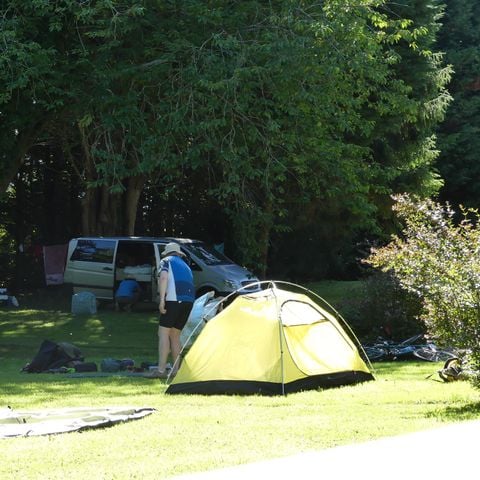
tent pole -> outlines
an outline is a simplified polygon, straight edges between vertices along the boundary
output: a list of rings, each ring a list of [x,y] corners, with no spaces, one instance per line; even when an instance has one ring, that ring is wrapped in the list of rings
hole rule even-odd
[[[281,377],[281,393],[284,397],[285,393],[285,384],[284,363],[284,359],[283,344],[282,340],[283,336],[282,324],[281,320],[280,311],[278,303],[278,299],[275,293],[276,286],[274,282],[271,283],[272,292],[275,298],[276,311],[279,331],[280,353]]]

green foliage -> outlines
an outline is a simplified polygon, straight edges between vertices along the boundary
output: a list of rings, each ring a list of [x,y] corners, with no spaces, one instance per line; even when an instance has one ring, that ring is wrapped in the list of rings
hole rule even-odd
[[[463,210],[461,220],[457,223],[455,219],[455,213],[449,205],[444,206],[431,200],[419,200],[406,195],[396,196],[394,210],[403,224],[402,236],[394,236],[390,244],[374,251],[369,260],[372,265],[384,271],[391,271],[403,288],[417,295],[422,303],[422,319],[430,332],[446,344],[471,350],[474,365],[477,369],[480,365],[480,227],[478,212],[473,210]]]
[[[332,305],[342,316],[351,327],[356,336],[363,342],[373,340],[380,336],[400,341],[425,331],[425,327],[419,318],[421,311],[421,302],[417,295],[403,289],[395,278],[389,274],[378,272],[356,281],[324,281],[312,283],[307,286]]]
[[[128,21],[137,16],[142,2],[134,2],[131,6],[113,5],[118,2],[82,2],[63,0],[59,2],[41,1],[23,2],[12,0],[3,4],[0,37],[0,83],[3,94],[0,100],[0,111],[6,126],[0,133],[2,144],[7,146],[1,159],[4,163],[20,162],[36,139],[63,144],[65,139],[73,136],[79,144],[76,123],[84,126],[93,105],[108,104],[115,92],[108,89],[126,65],[119,60],[117,53],[122,47],[121,39],[132,33]],[[10,181],[8,168],[3,174],[5,181]],[[105,128],[98,137],[105,139]],[[113,172],[114,180],[119,177]],[[44,134],[48,127],[49,135]],[[25,136],[26,146],[22,145]],[[85,170],[82,164],[80,171]]]
[[[399,29],[403,36],[394,35],[395,41],[385,41],[385,49],[391,59],[390,84],[391,92],[378,92],[380,108],[375,111],[375,130],[371,136],[372,158],[376,166],[372,181],[375,185],[371,191],[380,196],[380,205],[385,203],[385,194],[407,191],[425,196],[435,194],[443,184],[434,167],[438,153],[434,133],[439,122],[443,119],[451,98],[446,88],[451,76],[451,67],[443,65],[443,55],[436,50],[435,42],[443,9],[441,3],[422,0],[403,0],[383,6],[389,19],[399,18],[402,24]],[[389,210],[379,212],[388,218]]]
[[[441,192],[442,199],[451,201],[455,205],[463,205],[469,207],[478,207],[480,200],[480,176],[478,156],[480,149],[479,139],[480,121],[480,31],[478,27],[478,20],[480,16],[480,4],[474,0],[446,0],[446,13],[442,20],[443,26],[439,33],[439,48],[445,51],[446,61],[451,64],[455,73],[449,87],[454,100],[448,111],[446,119],[440,126],[438,134],[440,153],[438,168],[446,182]]]
[[[418,296],[402,288],[396,278],[389,274],[383,273],[376,273],[364,280],[364,296],[361,301],[356,304],[357,316],[361,319],[358,323],[360,328],[359,335],[363,338],[375,339],[379,336],[390,338],[397,341],[401,341],[425,331],[425,326],[419,318],[421,312],[422,304]]]
[[[146,179],[160,189],[192,178],[199,196],[215,202],[229,219],[232,243],[238,260],[264,273],[272,240],[283,242],[282,234],[303,232],[306,226],[314,225],[307,233],[312,250],[317,243],[329,251],[316,258],[318,264],[326,259],[330,269],[341,251],[359,231],[376,231],[379,206],[392,191],[434,191],[438,184],[431,166],[436,153],[430,127],[442,116],[447,99],[443,87],[448,75],[440,69],[439,60],[431,51],[437,27],[435,17],[441,9],[424,0],[397,2],[394,8],[381,0],[275,1],[220,1],[136,2],[102,1],[79,2],[71,0],[22,2],[10,0],[2,4],[0,38],[0,115],[6,127],[0,134],[1,162],[8,166],[22,161],[35,140],[58,145],[77,173],[86,213],[91,216],[93,196],[104,200],[96,233],[123,233],[118,211],[140,191]],[[333,223],[332,228],[316,227],[325,219]],[[11,181],[11,170],[5,170],[4,179]],[[138,180],[136,190],[129,187]]]

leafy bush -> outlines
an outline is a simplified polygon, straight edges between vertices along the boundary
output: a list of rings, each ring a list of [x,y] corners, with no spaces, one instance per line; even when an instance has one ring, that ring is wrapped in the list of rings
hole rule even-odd
[[[353,281],[324,281],[308,284],[308,287],[324,299],[336,309],[352,329],[355,334],[362,342],[371,340],[381,336],[391,338],[395,340],[402,340],[408,337],[425,331],[424,325],[418,318],[420,313],[421,303],[416,295],[410,293],[401,288],[398,282],[392,275],[378,272],[365,279]]]
[[[378,272],[365,279],[365,295],[359,307],[359,314],[362,320],[362,330],[367,338],[374,338],[380,336],[397,340],[402,340],[425,331],[425,326],[419,318],[421,311],[421,303],[418,297],[402,288],[397,279],[389,273]]]
[[[480,217],[477,211],[470,209],[462,209],[458,219],[456,213],[448,204],[444,206],[429,199],[416,199],[405,194],[394,197],[395,203],[393,208],[403,225],[402,236],[394,236],[387,246],[373,250],[367,262],[385,272],[392,272],[403,288],[414,294],[421,300],[422,308],[421,317],[429,332],[443,343],[470,350],[474,367],[480,367]]]

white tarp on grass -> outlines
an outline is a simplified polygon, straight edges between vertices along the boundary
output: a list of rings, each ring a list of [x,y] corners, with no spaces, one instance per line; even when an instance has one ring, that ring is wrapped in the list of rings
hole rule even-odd
[[[118,423],[141,418],[156,411],[154,408],[116,407],[93,408],[83,407],[75,407],[77,408],[50,409],[38,411],[16,411],[10,408],[0,409],[0,438],[24,437],[55,434],[109,426]]]

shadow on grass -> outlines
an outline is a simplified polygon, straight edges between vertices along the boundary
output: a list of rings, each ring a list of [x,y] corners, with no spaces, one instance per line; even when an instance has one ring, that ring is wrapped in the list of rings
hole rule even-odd
[[[17,299],[21,309],[56,311],[70,314],[71,310],[73,291],[71,285],[56,285],[40,288],[19,294]],[[158,306],[154,303],[145,300],[138,303],[134,309],[140,312],[154,312],[158,310]],[[114,304],[113,300],[108,301],[102,300],[98,300],[98,308],[99,312],[110,312],[114,311]]]
[[[21,308],[34,309],[59,310],[65,312],[69,312],[71,308],[71,300],[73,292],[71,285],[55,285],[36,289],[25,292],[18,295],[18,299]]]
[[[123,313],[109,312],[101,312],[91,315],[74,315],[62,312],[35,310],[18,310],[16,311],[0,311],[0,332],[4,340],[8,338],[38,338],[45,334],[52,336],[70,336],[74,335],[89,336],[99,336],[114,331],[120,334],[129,332],[136,324],[140,329],[146,325],[155,324],[157,318],[156,313],[148,312]]]
[[[426,415],[428,419],[429,418],[437,418],[442,420],[455,421],[459,421],[477,419],[480,417],[480,402],[472,402],[467,404],[459,406],[449,406],[439,410],[437,410]]]
[[[15,311],[0,311],[0,359],[4,365],[9,364],[15,365],[15,370],[19,370],[36,355],[43,340],[49,340],[55,342],[67,342],[79,347],[86,360],[98,362],[104,358],[129,358],[142,360],[151,360],[157,356],[157,313],[152,311],[129,313],[103,312],[90,316],[74,315],[64,312],[20,309]]]
[[[26,397],[33,395],[37,402],[43,402],[47,404],[49,400],[72,397],[77,400],[80,396],[89,399],[94,395],[96,399],[121,398],[133,398],[139,395],[157,395],[164,392],[168,386],[164,381],[152,383],[152,380],[140,377],[116,376],[89,378],[77,378],[65,377],[60,374],[19,374],[15,379],[11,376],[3,381],[2,390],[3,396],[11,403],[10,399]]]
[[[64,341],[72,343],[87,344],[91,342],[98,344],[108,343],[109,327],[109,320],[105,323],[97,317],[72,316],[71,314],[51,311],[43,311],[34,310],[30,311],[20,311],[15,314],[11,314],[5,322],[4,315],[0,314],[0,320],[2,324],[1,332],[2,336],[1,343],[2,349],[22,347],[30,349],[39,346],[44,339],[49,339],[53,341]]]
[[[372,362],[373,372],[377,378],[394,375],[397,380],[409,380],[412,378],[420,376],[426,377],[427,375],[434,374],[438,371],[440,364],[432,362],[408,360],[403,361],[379,362]]]

